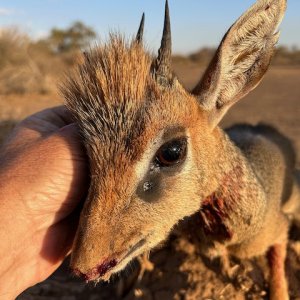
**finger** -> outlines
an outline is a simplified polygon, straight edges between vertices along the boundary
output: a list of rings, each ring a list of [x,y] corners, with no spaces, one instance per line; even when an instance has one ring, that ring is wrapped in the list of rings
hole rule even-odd
[[[46,130],[53,131],[64,126],[69,124],[73,122],[73,120],[71,114],[65,106],[56,106],[58,107],[49,108],[32,115],[24,120],[22,123],[27,127],[31,127],[33,129],[38,130],[42,130],[42,129]]]
[[[80,138],[80,136],[79,129],[75,123],[71,123],[65,126],[60,128],[57,132],[59,134],[68,137],[76,139],[78,142]]]
[[[49,109],[52,110],[53,114],[55,114],[58,121],[59,118],[62,122],[60,123],[64,123],[66,125],[71,123],[74,122],[73,118],[70,112],[67,108],[67,107],[63,105],[55,107]]]
[[[51,140],[55,148],[52,149],[57,149],[58,145],[66,150],[65,157],[69,157],[72,162],[73,166],[72,168],[73,172],[73,176],[72,181],[66,202],[64,206],[66,208],[72,209],[81,199],[85,198],[88,190],[89,184],[89,167],[88,158],[86,154],[86,151],[80,137],[79,130],[76,124],[72,123],[60,129],[54,134],[49,137],[48,140]],[[56,217],[60,217],[59,213]],[[65,145],[62,147],[63,143]]]
[[[60,264],[63,260],[70,252],[71,248],[75,235],[78,225],[79,220],[79,216],[78,212],[74,212],[64,219],[57,223],[49,227],[45,235],[44,242],[43,246],[39,254],[45,259],[52,264]]]
[[[13,140],[15,144],[25,145],[43,137],[48,136],[56,132],[60,128],[72,123],[72,117],[70,113],[65,106],[59,106],[47,109],[46,109],[30,116],[18,124],[17,125],[11,135],[11,140]]]

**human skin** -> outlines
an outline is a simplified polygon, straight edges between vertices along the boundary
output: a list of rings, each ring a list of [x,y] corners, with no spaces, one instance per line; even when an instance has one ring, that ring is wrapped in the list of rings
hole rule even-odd
[[[85,197],[88,185],[88,169],[86,156],[78,137],[76,125],[72,123],[71,119],[66,109],[62,106],[43,111],[29,117],[17,125],[0,150],[0,255],[1,259],[0,268],[0,299],[14,299],[23,291],[29,287],[44,280],[56,270],[70,251],[77,226],[78,217],[82,201]]]

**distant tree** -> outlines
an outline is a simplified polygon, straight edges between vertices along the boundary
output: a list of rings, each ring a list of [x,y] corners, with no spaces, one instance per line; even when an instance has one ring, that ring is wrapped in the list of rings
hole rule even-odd
[[[64,53],[79,49],[86,48],[89,44],[96,36],[95,31],[90,27],[79,21],[73,23],[68,29],[62,29],[54,28],[51,30],[50,35],[47,41],[52,50],[57,53]]]

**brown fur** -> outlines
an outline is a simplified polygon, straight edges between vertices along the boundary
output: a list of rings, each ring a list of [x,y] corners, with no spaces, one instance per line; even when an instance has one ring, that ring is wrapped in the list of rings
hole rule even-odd
[[[294,162],[289,158],[289,147],[278,146],[278,142],[285,140],[281,135],[267,128],[238,126],[225,132],[218,128],[217,124],[230,106],[255,87],[262,78],[269,64],[277,38],[274,33],[283,16],[286,4],[285,0],[260,0],[233,25],[224,38],[216,55],[203,78],[192,93],[187,92],[173,76],[166,85],[157,77],[151,67],[152,59],[144,50],[140,43],[135,41],[127,42],[120,36],[112,35],[109,44],[97,48],[85,55],[74,74],[67,80],[62,90],[67,104],[80,128],[90,161],[91,183],[88,196],[81,214],[80,222],[73,249],[71,265],[77,275],[81,275],[87,280],[109,279],[112,274],[123,269],[131,259],[151,249],[166,238],[173,227],[182,219],[187,219],[189,233],[195,237],[202,251],[208,255],[217,255],[226,247],[229,253],[242,258],[265,254],[272,245],[284,243],[287,238],[288,220],[282,210],[283,203],[290,203],[289,199],[293,197],[293,204],[288,207],[291,216],[299,204],[293,177]],[[168,141],[185,136],[188,145],[186,159],[180,164],[167,168],[158,167],[154,164],[157,150]],[[277,261],[284,264],[284,255],[278,255]]]

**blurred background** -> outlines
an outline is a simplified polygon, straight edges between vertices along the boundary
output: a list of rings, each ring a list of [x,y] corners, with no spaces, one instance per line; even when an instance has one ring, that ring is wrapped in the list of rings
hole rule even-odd
[[[34,0],[23,1],[19,0],[2,0],[0,6],[0,121],[1,126],[0,141],[14,123],[28,114],[47,106],[51,106],[63,102],[58,93],[57,85],[61,82],[63,74],[72,68],[78,52],[98,42],[105,42],[110,30],[117,30],[132,38],[136,33],[142,12],[146,12],[145,45],[152,53],[156,53],[161,37],[164,13],[164,1],[96,1],[46,0],[42,1]],[[193,0],[175,1],[170,0],[173,42],[173,67],[175,72],[189,89],[197,82],[212,56],[219,42],[229,27],[254,1],[250,0],[231,0],[197,1]],[[253,94],[260,99],[259,104],[254,101],[247,101],[248,105],[258,110],[265,106],[264,115],[250,121],[257,121],[261,118],[268,120],[267,115],[276,104],[276,98],[269,103],[266,99],[272,99],[272,92],[281,105],[293,107],[292,111],[299,113],[299,101],[293,101],[289,97],[299,98],[299,84],[292,85],[299,78],[298,69],[300,62],[300,2],[296,0],[289,0],[288,12],[280,28],[281,37],[271,70],[265,81],[265,88],[261,87],[260,93]],[[288,108],[282,111],[289,116]],[[289,96],[283,93],[288,90]],[[290,106],[286,101],[292,101]]]
[[[73,67],[79,52],[107,39],[110,30],[117,30],[129,37],[135,36],[143,11],[146,15],[145,34],[144,40],[147,49],[154,54],[159,47],[162,33],[164,10],[164,1],[132,1],[116,0],[112,1],[46,0],[2,0],[0,4],[0,144],[18,121],[28,115],[41,109],[63,103],[57,87],[61,83],[63,76]],[[300,149],[300,0],[289,0],[286,16],[280,28],[281,36],[276,53],[269,71],[259,87],[233,108],[227,115],[221,125],[225,127],[237,122],[249,122],[253,124],[260,122],[270,123],[288,136],[294,143],[298,154]],[[229,27],[255,0],[217,0],[205,1],[187,0],[183,1],[169,0],[172,26],[173,52],[173,70],[185,86],[190,89],[197,83],[213,55],[218,44]],[[23,299],[39,299],[28,295]],[[295,286],[299,288],[300,277]]]

